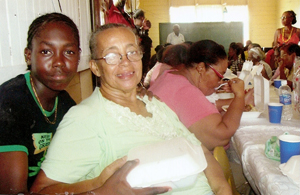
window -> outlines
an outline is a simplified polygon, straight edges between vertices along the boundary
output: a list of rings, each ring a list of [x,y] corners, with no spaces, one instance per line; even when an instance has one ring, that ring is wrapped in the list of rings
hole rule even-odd
[[[170,7],[170,23],[182,23],[205,22],[243,22],[244,26],[243,32],[244,36],[244,43],[249,39],[249,23],[248,10],[248,6],[245,5],[241,6],[235,6],[213,5],[205,5],[201,6],[192,6]]]

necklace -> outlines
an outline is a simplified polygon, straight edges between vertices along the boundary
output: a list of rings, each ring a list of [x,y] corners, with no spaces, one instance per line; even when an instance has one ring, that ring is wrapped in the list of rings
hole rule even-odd
[[[283,26],[282,35],[283,33],[282,38],[283,43],[284,42],[288,42],[290,39],[292,35],[294,27],[293,29],[293,26],[289,36],[287,40],[284,40],[284,31],[285,31]]]
[[[52,125],[56,123],[57,115],[57,103],[56,105],[55,112],[55,116],[53,121],[50,121],[47,116],[46,117],[45,111],[40,101],[35,88],[34,85],[31,75],[30,76],[30,82],[35,96],[42,110],[42,112],[47,123],[52,124]]]

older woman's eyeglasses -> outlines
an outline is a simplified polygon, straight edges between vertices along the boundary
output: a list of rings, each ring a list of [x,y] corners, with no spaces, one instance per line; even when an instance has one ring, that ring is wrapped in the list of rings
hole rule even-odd
[[[216,70],[210,65],[209,66],[215,73],[220,79],[223,79],[224,77],[221,73]]]
[[[100,58],[93,59],[96,60],[100,60],[104,59],[105,60],[107,64],[112,65],[116,65],[120,64],[123,58],[123,56],[126,56],[129,61],[134,62],[141,60],[143,56],[143,53],[140,51],[130,51],[125,54],[115,53],[109,53],[105,56]]]

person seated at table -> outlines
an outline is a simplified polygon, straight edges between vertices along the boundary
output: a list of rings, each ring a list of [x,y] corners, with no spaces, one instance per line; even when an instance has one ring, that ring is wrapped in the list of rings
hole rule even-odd
[[[274,63],[273,61],[275,68],[276,66],[275,72],[273,69],[273,75],[271,79],[269,80],[273,81],[275,79],[279,78],[280,73],[279,71],[280,55],[280,51],[282,46],[278,46],[280,47],[274,47],[273,50],[274,50],[273,59]]]
[[[187,59],[187,53],[189,45],[185,43],[181,43],[183,44],[171,45],[170,45],[163,50],[162,51],[161,63],[159,63],[149,72],[148,77],[146,81],[148,81],[150,75],[150,82],[148,86],[148,82],[143,82],[146,84],[145,87],[149,87],[164,71],[171,69],[179,69],[186,63]]]
[[[183,137],[196,145],[201,145],[208,165],[204,172],[199,174],[195,184],[190,188],[175,189],[171,194],[232,194],[231,189],[225,178],[220,166],[209,151],[199,141],[179,120],[175,113],[162,102],[154,98],[150,102],[147,97],[141,98],[137,97],[136,88],[142,77],[142,54],[137,37],[131,29],[119,24],[106,24],[93,33],[90,40],[91,56],[90,67],[93,73],[100,78],[101,86],[96,88],[91,96],[69,110],[60,124],[51,144],[38,176],[32,188],[32,192],[49,193],[75,193],[87,191],[91,193],[97,193],[97,189],[93,188],[90,184],[101,172],[105,167],[115,160],[127,154],[130,149],[143,145],[171,139],[177,137]],[[166,187],[158,189],[165,189],[158,192],[164,192],[171,189]],[[124,178],[123,184],[129,185]],[[136,193],[141,189],[134,189]],[[112,194],[109,190],[105,194]]]
[[[154,67],[158,60],[158,56],[157,56],[159,51],[165,47],[162,45],[157,45],[154,50],[155,50],[155,54],[152,55],[150,59],[150,67],[149,65],[150,70]]]
[[[209,96],[217,90],[214,89],[222,83],[223,74],[226,72],[228,64],[227,57],[224,47],[210,40],[203,40],[194,43],[189,50],[189,60],[182,69],[165,71],[154,83],[149,89],[171,108],[178,116],[180,120],[209,150],[213,150],[217,146],[224,146],[228,144],[232,136],[239,126],[241,117],[245,104],[244,82],[238,78],[234,78],[228,81],[227,90],[232,90],[235,96],[231,101],[230,105],[226,113],[222,116],[214,104],[210,103],[205,96]]]
[[[275,72],[278,67],[278,57],[280,56],[279,47],[273,47],[272,49],[268,50],[265,54],[266,57],[264,61],[268,64],[269,64],[273,72]]]
[[[287,82],[291,89],[293,89],[293,84],[294,66],[295,58],[298,56],[300,56],[300,49],[299,45],[292,43],[290,43],[281,47],[280,48],[280,57],[279,66],[274,74],[275,75],[271,78],[274,79],[278,78],[280,79],[287,80]]]
[[[262,51],[262,46],[261,48],[260,44],[256,43],[250,43],[248,46],[247,54],[248,53],[249,54],[250,49],[257,47],[259,47]],[[248,59],[248,58],[249,57],[245,58]]]
[[[228,56],[228,66],[233,73],[234,74],[236,75],[238,71],[240,71],[242,70],[243,62],[245,62],[241,59],[241,55],[239,55],[243,52],[243,48],[238,45],[237,43],[233,42],[232,42],[229,47]]]
[[[245,61],[248,57],[248,46],[253,42],[250,40],[248,40],[247,39],[246,44],[243,48],[245,59]]]
[[[272,70],[269,64],[268,64],[264,61],[265,57],[265,55],[263,51],[258,47],[253,47],[255,48],[251,48],[248,53],[248,60],[253,62],[253,66],[259,65],[263,65],[263,69],[262,69],[261,73],[263,77],[269,80],[272,78]]]
[[[154,81],[159,73],[159,68],[157,67],[160,67],[163,62],[162,63],[162,59],[163,53],[168,45],[166,46],[162,46],[164,47],[160,48],[156,54],[157,60],[155,64],[147,73],[144,79],[143,85],[145,88],[149,88],[149,87]]]

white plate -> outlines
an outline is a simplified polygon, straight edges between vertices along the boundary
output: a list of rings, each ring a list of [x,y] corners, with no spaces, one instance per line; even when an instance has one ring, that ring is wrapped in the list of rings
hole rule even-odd
[[[245,119],[258,118],[260,116],[261,112],[257,111],[250,111],[248,112],[243,112],[242,117],[240,118]],[[230,105],[226,105],[222,106],[222,109],[226,112],[229,106]]]

